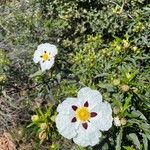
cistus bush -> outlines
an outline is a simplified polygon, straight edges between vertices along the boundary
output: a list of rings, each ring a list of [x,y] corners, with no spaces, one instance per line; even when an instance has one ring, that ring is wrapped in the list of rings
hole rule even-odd
[[[54,121],[51,120],[53,116],[55,119],[57,105],[69,96],[76,97],[80,88],[86,86],[99,90],[102,94],[104,100],[110,102],[113,112],[114,124],[108,132],[104,132],[101,140],[99,144],[93,147],[88,147],[85,149],[100,149],[104,150],[109,149],[124,150],[148,150],[150,135],[149,115],[150,101],[150,55],[149,51],[150,45],[150,4],[148,0],[75,0],[32,0],[14,0],[10,1],[2,1],[0,8],[0,28],[1,32],[0,37],[0,74],[1,97],[7,99],[7,96],[21,100],[21,105],[27,106],[30,110],[28,116],[36,115],[40,117],[39,121],[32,120],[31,127],[29,117],[25,118],[23,123],[17,125],[27,124],[33,134],[29,135],[34,139],[34,135],[38,135],[41,143],[37,140],[34,141],[43,145],[38,149],[83,149],[72,142],[60,136],[56,129]],[[51,43],[56,45],[58,49],[58,53],[55,59],[55,63],[51,70],[41,73],[37,71],[41,68],[32,61],[34,52],[40,43]],[[41,130],[40,124],[47,125],[46,131]],[[4,56],[9,59],[9,63],[5,63]],[[38,103],[38,109],[33,109],[33,107]],[[0,122],[4,121],[0,117]],[[8,116],[3,115],[3,118]]]

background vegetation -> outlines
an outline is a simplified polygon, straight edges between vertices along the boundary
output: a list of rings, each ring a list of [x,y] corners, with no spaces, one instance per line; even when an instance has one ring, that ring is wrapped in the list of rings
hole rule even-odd
[[[127,123],[119,127],[113,126],[109,131],[103,134],[100,144],[93,147],[85,148],[88,150],[92,149],[113,150],[148,150],[150,135],[149,115],[150,105],[150,55],[149,51],[150,45],[150,5],[149,0],[59,0],[2,0],[0,8],[0,82],[0,132],[7,130],[11,132],[13,136],[18,149],[23,150],[23,149],[56,150],[83,149],[62,137],[58,133],[55,126],[54,119],[56,115],[56,106],[68,96],[76,96],[77,92],[81,87],[86,86],[99,90],[102,94],[104,99],[110,103],[114,111],[114,116],[118,116],[127,120]],[[40,66],[33,63],[33,54],[38,45],[46,42],[54,44],[58,47],[59,53],[57,56],[54,67],[49,71],[42,73],[38,72]]]

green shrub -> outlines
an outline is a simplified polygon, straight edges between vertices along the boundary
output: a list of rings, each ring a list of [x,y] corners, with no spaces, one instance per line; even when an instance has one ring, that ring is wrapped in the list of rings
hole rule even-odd
[[[108,0],[77,0],[75,1],[53,0],[15,1],[4,1],[1,6],[0,27],[2,32],[0,38],[3,43],[12,47],[13,51],[8,51],[4,52],[10,60],[8,68],[3,70],[3,74],[9,78],[10,76],[14,83],[24,86],[27,93],[25,96],[25,102],[32,104],[36,97],[43,97],[48,103],[53,100],[54,104],[54,108],[56,111],[56,104],[62,101],[69,96],[75,96],[80,88],[84,86],[88,86],[92,88],[100,90],[105,100],[110,102],[113,108],[118,108],[119,112],[113,115],[127,120],[126,124],[119,127],[113,126],[111,130],[105,134],[101,143],[93,148],[86,149],[114,149],[118,150],[123,149],[129,150],[140,149],[148,150],[148,140],[150,140],[149,114],[148,113],[150,105],[150,81],[149,77],[150,71],[149,65],[150,61],[149,49],[150,45],[149,37],[150,33],[150,25],[149,21],[150,7],[148,0],[125,0],[127,1],[116,0],[112,1]],[[35,65],[32,60],[33,54],[36,49],[37,45],[46,42],[52,43],[58,46],[59,52],[54,66],[51,70],[41,74],[35,73],[38,69],[38,65]],[[60,144],[63,139],[57,142],[59,136],[57,132],[53,131],[57,138],[49,139],[50,143],[57,143],[57,149],[68,149]],[[22,84],[22,78],[26,79],[26,83]],[[0,53],[0,62],[4,60]],[[7,87],[4,83],[3,90]],[[70,143],[72,148],[75,145]]]

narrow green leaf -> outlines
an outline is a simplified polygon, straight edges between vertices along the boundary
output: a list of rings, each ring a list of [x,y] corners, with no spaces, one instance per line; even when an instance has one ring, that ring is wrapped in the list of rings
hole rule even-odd
[[[143,7],[144,10],[150,11],[150,8],[148,7]]]
[[[143,140],[144,150],[148,150],[148,142],[147,138],[145,134],[142,134],[143,138]]]
[[[126,150],[135,150],[135,149],[129,146],[124,146],[122,147]]]
[[[122,104],[119,100],[115,99],[113,99],[113,103],[117,106],[121,108],[122,108]]]
[[[125,103],[123,107],[123,112],[128,109],[130,105],[129,104],[131,100],[131,97],[133,96],[129,95],[125,100]]]
[[[135,109],[130,113],[134,116],[132,117],[137,117],[143,119],[143,120],[147,120],[147,119],[139,110],[135,110]]]
[[[140,142],[136,134],[134,133],[130,133],[129,136],[130,140],[132,140],[135,146],[140,150]]]
[[[116,145],[115,149],[117,150],[121,150],[121,146],[123,133],[123,128],[121,128],[119,134],[118,133],[116,141]]]
[[[36,76],[38,76],[42,74],[42,70],[40,70],[36,72],[35,73],[30,75],[29,77],[32,78]]]
[[[26,127],[29,128],[35,125],[34,123],[31,123]]]
[[[146,132],[146,134],[145,132],[146,136],[149,140],[150,142],[150,134]]]

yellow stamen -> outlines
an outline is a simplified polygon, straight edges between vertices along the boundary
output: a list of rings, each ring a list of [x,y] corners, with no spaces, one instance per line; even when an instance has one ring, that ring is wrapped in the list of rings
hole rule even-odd
[[[90,118],[90,113],[88,109],[89,108],[83,107],[79,107],[76,111],[75,113],[76,115],[77,120],[82,121],[88,121]]]
[[[49,59],[49,54],[48,53],[44,53],[42,56],[43,60],[46,61]]]

